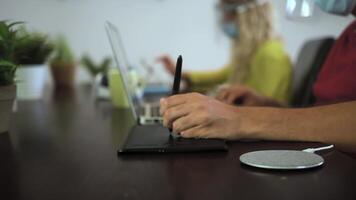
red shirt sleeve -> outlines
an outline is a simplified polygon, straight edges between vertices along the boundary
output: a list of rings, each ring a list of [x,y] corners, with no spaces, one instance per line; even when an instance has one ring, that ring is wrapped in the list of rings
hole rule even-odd
[[[335,43],[330,51],[328,56],[317,78],[313,87],[313,93],[316,100],[316,104],[328,104],[356,100],[356,20],[354,20],[341,35]]]

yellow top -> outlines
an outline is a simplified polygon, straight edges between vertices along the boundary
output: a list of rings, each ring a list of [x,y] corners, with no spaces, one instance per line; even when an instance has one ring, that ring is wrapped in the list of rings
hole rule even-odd
[[[242,84],[251,88],[260,94],[274,99],[281,103],[285,104],[289,103],[291,83],[291,76],[292,70],[291,63],[288,56],[286,54],[283,49],[283,45],[278,40],[271,40],[262,44],[256,51],[252,58],[246,78]],[[192,85],[192,89],[198,91],[206,91],[219,84],[227,83],[230,74],[233,70],[234,63],[231,63],[217,70],[202,72],[190,72],[187,74]]]

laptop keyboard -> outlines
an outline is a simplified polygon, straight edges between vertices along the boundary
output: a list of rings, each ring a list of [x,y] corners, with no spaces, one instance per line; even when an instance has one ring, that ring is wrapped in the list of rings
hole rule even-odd
[[[159,117],[160,116],[160,112],[158,111],[160,111],[160,107],[158,106],[153,106],[155,107],[150,107],[151,111],[151,115],[154,117]]]
[[[141,116],[143,116],[147,118],[152,117],[160,117],[160,113],[159,112],[160,108],[159,105],[145,104],[139,108],[140,117]]]

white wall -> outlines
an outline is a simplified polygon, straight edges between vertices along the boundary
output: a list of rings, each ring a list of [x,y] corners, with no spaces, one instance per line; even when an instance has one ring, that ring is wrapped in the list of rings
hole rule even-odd
[[[167,53],[173,56],[184,55],[184,69],[211,69],[223,65],[228,58],[229,45],[228,40],[217,31],[214,7],[216,0],[106,0],[0,0],[0,19],[6,19],[26,21],[28,27],[55,35],[60,32],[66,35],[78,57],[85,52],[89,53],[97,60],[107,55],[112,55],[104,28],[104,23],[107,19],[119,27],[127,49],[130,61],[134,64],[138,64],[141,57],[151,61],[157,56],[163,53]],[[274,1],[280,30],[288,52],[294,60],[301,44],[307,39],[327,35],[338,36],[342,29],[354,18],[350,17],[346,18],[324,14],[317,10],[314,18],[302,22],[288,21],[284,16],[284,0]]]

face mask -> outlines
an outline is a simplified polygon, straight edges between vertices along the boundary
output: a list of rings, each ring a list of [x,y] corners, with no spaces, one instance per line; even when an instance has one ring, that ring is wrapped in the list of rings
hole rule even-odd
[[[223,31],[229,38],[234,39],[238,37],[238,30],[234,22],[224,22],[221,26]]]
[[[356,0],[315,0],[315,4],[319,6],[323,11],[333,14],[341,15],[345,16],[351,13],[356,4]]]

